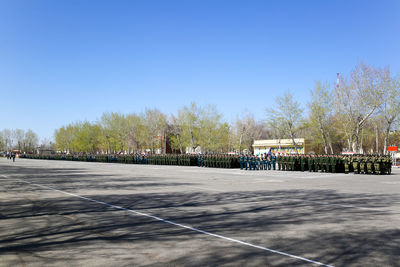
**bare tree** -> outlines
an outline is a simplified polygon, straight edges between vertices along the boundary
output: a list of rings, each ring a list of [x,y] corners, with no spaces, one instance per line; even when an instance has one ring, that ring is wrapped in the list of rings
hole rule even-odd
[[[388,77],[389,73],[387,70],[379,69],[361,63],[354,68],[350,75],[350,79],[346,80],[342,77],[341,82],[341,86],[335,91],[337,108],[338,113],[342,114],[345,125],[346,123],[345,132],[349,146],[354,152],[359,153],[360,151],[360,136],[366,121],[371,117],[381,104],[384,90]]]
[[[4,148],[6,151],[10,151],[13,147],[13,142],[12,131],[8,129],[5,129],[0,132],[1,138],[3,140],[3,144]]]
[[[265,123],[256,121],[253,114],[247,111],[246,111],[241,114],[240,118],[238,115],[232,128],[234,132],[236,148],[240,154],[245,148],[249,151],[253,151],[252,145],[256,139],[260,139],[262,137],[266,137]]]
[[[293,95],[288,92],[283,95],[283,96],[276,99],[276,109],[268,109],[267,112],[269,116],[267,120],[268,125],[272,128],[274,132],[279,134],[279,139],[286,136],[292,140],[296,152],[297,150],[297,145],[295,139],[300,129],[301,124],[303,120],[303,110],[300,105],[300,103],[294,100]]]
[[[387,148],[389,141],[389,134],[391,130],[393,125],[399,120],[400,112],[400,80],[399,76],[397,76],[388,80],[386,84],[382,99],[381,111],[384,123],[384,139],[383,154],[387,154]]]
[[[24,144],[24,138],[25,134],[24,130],[20,129],[16,129],[12,131],[12,135],[14,140],[15,146],[16,149],[22,151]]]
[[[172,114],[169,119],[169,126],[168,130],[171,135],[175,138],[177,145],[181,154],[183,153],[182,137],[182,133],[183,129],[182,130],[183,124],[183,123],[180,119],[180,118]]]
[[[28,152],[34,152],[35,149],[38,145],[39,140],[38,135],[31,130],[30,129],[25,132],[24,139],[23,144],[24,142],[23,151]]]

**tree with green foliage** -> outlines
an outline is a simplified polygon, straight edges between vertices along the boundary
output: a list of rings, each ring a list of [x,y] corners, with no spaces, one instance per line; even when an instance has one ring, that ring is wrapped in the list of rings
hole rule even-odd
[[[333,111],[332,107],[333,103],[332,97],[332,93],[327,83],[322,84],[320,81],[316,82],[313,90],[311,90],[311,101],[308,105],[310,111],[309,122],[311,127],[317,130],[318,134],[322,141],[324,149],[325,154],[328,154],[328,150],[333,155],[333,150],[330,135],[330,119],[333,115]]]

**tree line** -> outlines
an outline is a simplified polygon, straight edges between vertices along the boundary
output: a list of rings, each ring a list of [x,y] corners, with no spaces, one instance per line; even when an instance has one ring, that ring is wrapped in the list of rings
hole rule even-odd
[[[346,151],[384,154],[388,145],[400,141],[396,130],[399,126],[400,104],[400,76],[393,76],[388,67],[380,68],[360,63],[347,75],[341,75],[339,84],[317,81],[310,91],[311,98],[304,109],[289,91],[276,99],[272,108],[266,109],[266,120],[256,120],[253,114],[246,112],[240,115],[232,122],[224,121],[221,113],[212,105],[201,107],[194,103],[184,106],[174,114],[167,115],[156,109],[147,109],[142,113],[136,114],[104,113],[97,122],[76,122],[57,129],[55,133],[55,146],[59,151],[80,152],[138,152],[148,149],[153,152],[161,148],[165,149],[163,142],[170,144],[174,152],[182,153],[195,150],[199,145],[203,152],[240,152],[246,149],[251,152],[254,139],[277,139],[290,138],[296,148],[295,138],[305,138],[310,140],[313,149],[316,153],[335,154]]]
[[[31,153],[35,152],[37,148],[39,143],[39,139],[37,134],[31,130],[27,130],[17,129],[14,130],[10,129],[4,129],[0,131],[0,151],[6,151],[17,150]]]
[[[203,152],[213,152],[224,153],[236,150],[250,149],[254,139],[269,136],[264,123],[256,121],[253,115],[248,113],[237,121],[235,125],[230,124],[222,119],[222,115],[213,104],[201,107],[194,102],[178,110],[176,114],[172,114],[168,116],[157,109],[147,109],[141,113],[122,114],[118,113],[104,113],[97,122],[75,122],[62,127],[55,131],[55,146],[57,150],[66,152],[113,153],[122,152],[135,153],[147,150],[164,153],[168,144],[174,153],[194,152],[200,146]]]
[[[341,74],[338,87],[335,83],[316,81],[314,86],[310,91],[310,100],[304,107],[289,91],[276,98],[272,107],[265,109],[265,120],[256,120],[253,114],[245,112],[237,116],[235,120],[230,122],[226,121],[215,105],[200,106],[195,103],[183,106],[174,114],[165,114],[157,109],[147,109],[143,112],[126,114],[116,113],[104,113],[96,122],[74,122],[55,130],[53,147],[61,152],[114,153],[122,152],[131,153],[146,151],[166,153],[167,143],[175,154],[195,151],[197,147],[201,147],[202,152],[214,152],[218,153],[252,151],[253,141],[257,139],[291,139],[296,148],[295,138],[304,138],[309,140],[313,151],[320,154],[338,154],[344,151],[352,151],[356,153],[373,153],[386,154],[387,146],[400,143],[400,135],[398,131],[400,112],[400,80],[398,75],[391,75],[389,67],[381,68],[361,63],[355,66],[349,74]],[[20,134],[15,134],[12,145],[4,129],[0,139],[4,147],[25,146],[28,142],[23,142]]]

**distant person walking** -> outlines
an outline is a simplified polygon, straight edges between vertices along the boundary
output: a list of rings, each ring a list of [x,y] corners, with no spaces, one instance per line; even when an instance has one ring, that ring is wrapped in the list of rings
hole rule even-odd
[[[16,154],[17,153],[12,153],[11,156],[13,160],[13,162],[15,162]]]

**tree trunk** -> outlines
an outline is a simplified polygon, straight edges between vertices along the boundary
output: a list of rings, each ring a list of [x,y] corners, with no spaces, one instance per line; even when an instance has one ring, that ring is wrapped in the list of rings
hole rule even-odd
[[[332,143],[330,140],[328,144],[332,155],[333,153],[334,155],[333,146],[332,148]]]
[[[359,126],[357,126],[355,131],[353,145],[353,150],[357,155],[359,152],[359,142],[360,130]]]
[[[359,151],[363,150],[362,151],[364,155],[363,143],[364,139],[363,136],[364,138],[363,133],[363,129],[361,129],[361,134],[360,132],[361,138],[359,147]]]
[[[386,129],[385,134],[384,141],[383,154],[386,155],[387,153],[387,149],[389,141],[389,137],[390,127],[389,125]]]
[[[386,120],[387,126],[385,130],[385,134],[384,143],[383,153],[384,155],[388,154],[387,149],[387,147],[389,143],[389,137],[390,137],[389,135],[392,123],[393,123],[394,119],[393,117],[392,119],[388,119],[387,122]]]
[[[320,129],[322,140],[323,138],[324,148],[325,154],[328,154],[327,140],[326,135],[323,128],[321,124],[320,125]]]
[[[183,150],[182,145],[180,138],[180,137],[179,133],[178,135],[176,135],[178,141],[180,152],[180,154],[183,154]]]
[[[352,139],[352,135],[348,132],[346,127],[345,126],[344,131],[345,134],[348,147],[347,147],[349,152],[350,151],[352,150],[352,143],[353,143]]]
[[[164,146],[163,153],[166,154],[167,138],[165,131],[164,130],[164,135],[163,133],[164,139]]]
[[[241,153],[241,148],[242,142],[243,134],[241,134],[239,140],[239,153]]]
[[[293,144],[294,145],[296,154],[298,153],[297,146],[297,145],[294,139],[294,135],[295,134],[291,133],[290,134]]]
[[[330,150],[330,153],[333,154],[334,154],[332,144],[331,138],[329,133],[330,132],[326,133],[327,143],[328,141],[328,146]]]
[[[376,146],[375,153],[379,153],[379,135],[378,126],[376,123],[375,127],[376,133],[375,132],[376,136],[376,141],[375,139],[376,143]]]
[[[190,130],[191,144],[192,150],[194,150],[194,139],[193,130],[192,129]]]

